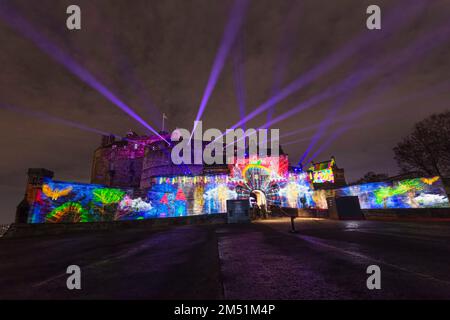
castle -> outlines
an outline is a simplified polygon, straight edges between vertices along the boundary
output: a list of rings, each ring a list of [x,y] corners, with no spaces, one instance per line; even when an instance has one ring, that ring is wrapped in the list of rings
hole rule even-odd
[[[149,188],[151,178],[163,176],[167,177],[183,175],[190,175],[194,176],[207,175],[230,174],[230,166],[223,164],[209,165],[205,164],[199,165],[192,164],[174,165],[171,160],[171,147],[158,136],[141,136],[130,130],[122,140],[116,140],[115,136],[102,136],[101,144],[94,152],[91,174],[91,183],[102,184],[106,186],[126,188]],[[310,168],[311,172],[327,172],[328,176],[321,179],[316,175],[315,188],[332,188],[346,186],[344,170],[337,167],[334,158],[328,161],[312,163]],[[279,155],[283,163],[289,163],[288,156],[280,147]],[[161,137],[169,141],[171,135],[167,132],[160,132]],[[294,171],[294,167],[289,167],[289,171]]]
[[[226,165],[198,165],[190,164],[177,166],[173,164],[171,160],[171,148],[166,142],[156,135],[152,136],[140,136],[130,130],[122,140],[116,140],[114,136],[103,136],[100,146],[95,150],[91,174],[91,182],[101,184],[112,187],[139,188],[146,188],[150,187],[150,178],[158,176],[196,175],[211,174],[228,174],[228,169]],[[170,134],[167,132],[160,132],[161,136],[168,141],[170,141]]]
[[[177,216],[221,213],[227,211],[226,200],[254,198],[259,206],[267,208],[274,207],[328,209],[328,199],[345,196],[358,197],[362,209],[387,208],[449,207],[448,200],[439,177],[422,178],[347,186],[343,169],[338,167],[334,157],[327,161],[312,163],[306,170],[290,165],[288,155],[281,149],[273,157],[269,149],[266,157],[254,158],[247,156],[239,158],[235,152],[235,160],[228,164],[188,164],[174,165],[171,160],[171,147],[165,140],[170,141],[169,133],[161,131],[160,136],[140,136],[130,130],[125,137],[118,139],[113,136],[103,136],[99,147],[95,150],[91,170],[91,184],[53,180],[53,172],[45,169],[30,169],[24,200],[18,206],[16,221],[22,223],[92,222],[103,221],[132,220]]]

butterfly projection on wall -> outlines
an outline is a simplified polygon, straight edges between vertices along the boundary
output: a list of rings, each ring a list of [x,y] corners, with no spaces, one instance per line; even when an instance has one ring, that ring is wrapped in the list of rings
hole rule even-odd
[[[436,177],[428,178],[424,178],[420,179],[423,180],[421,181],[429,185],[431,185],[438,180],[439,180],[439,176],[434,176]]]
[[[43,193],[49,198],[53,199],[51,200],[56,200],[60,197],[66,196],[72,191],[73,187],[71,186],[68,187],[64,189],[56,189],[58,188],[52,189],[48,184],[44,184],[42,188]]]

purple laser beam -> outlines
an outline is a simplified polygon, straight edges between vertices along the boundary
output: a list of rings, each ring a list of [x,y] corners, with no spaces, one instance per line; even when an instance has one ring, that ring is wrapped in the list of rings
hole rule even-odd
[[[318,150],[304,163],[307,163],[313,159],[327,148],[330,143],[338,138],[343,133],[338,133],[346,128],[348,129],[356,126],[348,123],[355,123],[355,121],[363,115],[372,111],[378,111],[389,108],[392,109],[418,99],[423,98],[427,96],[433,95],[442,90],[447,89],[450,85],[450,81],[446,81],[436,86],[434,86],[423,92],[419,92],[409,96],[404,97],[397,99],[393,102],[387,105],[383,105],[380,110],[379,105],[371,103],[367,101],[361,105],[356,112],[352,112],[338,120],[345,123],[336,132],[332,137],[329,142],[326,142],[318,148]],[[373,92],[368,100],[373,100],[371,99],[377,96],[389,86],[390,82],[386,83],[383,83],[376,88]],[[379,117],[377,119],[371,122],[370,127],[371,126],[380,122]]]
[[[383,61],[369,66],[366,68],[349,76],[341,83],[339,83],[330,87],[324,92],[311,98],[306,101],[301,103],[287,112],[274,119],[260,128],[268,127],[308,108],[327,98],[347,91],[352,90],[358,86],[364,81],[380,72],[381,69],[385,67],[390,68],[401,66],[409,62],[414,58],[418,58],[428,52],[436,46],[448,41],[448,36],[450,32],[450,25],[444,24],[435,31],[428,33],[404,49],[393,57],[389,57]]]
[[[348,131],[352,129],[364,127],[364,129],[377,124],[384,123],[385,119],[381,118],[380,118],[375,121],[373,121],[368,125],[364,125],[366,126],[356,124],[352,125],[346,125],[342,126],[332,133],[332,135],[318,148],[310,158],[310,159],[314,159],[330,146],[332,142],[333,142],[341,136]]]
[[[242,119],[230,128],[234,129],[247,122],[274,105],[280,102],[293,93],[297,91],[335,67],[350,57],[363,47],[383,38],[384,34],[382,32],[378,33],[371,33],[363,32],[355,40],[351,41],[345,45],[335,53],[330,56],[324,63],[320,64],[295,80],[285,87],[276,95],[259,106]],[[384,20],[384,25],[386,30],[391,30],[399,27],[405,24],[419,12],[422,10],[426,3],[421,1],[419,5],[415,2],[416,4],[405,7],[403,3],[394,8],[392,13],[387,16]],[[401,15],[405,17],[402,19],[397,18]]]
[[[309,140],[313,137],[311,135],[310,137],[306,137],[291,141],[289,141],[285,143],[283,143],[283,146],[295,144],[302,142],[304,142]]]
[[[299,162],[301,165],[305,159],[308,155],[311,150],[320,139],[321,139],[327,128],[331,123],[333,119],[338,111],[344,104],[349,97],[350,91],[337,97],[335,103],[331,107],[325,119],[320,123],[318,128],[310,141],[309,145],[304,152]]]
[[[144,106],[147,110],[150,116],[154,119],[161,119],[162,113],[156,106],[151,98],[148,90],[136,73],[134,69],[131,62],[125,53],[121,50],[120,46],[116,44],[115,47],[116,54],[119,58],[119,71],[124,78],[126,83],[131,84],[130,87],[137,89],[137,93],[144,102]],[[155,122],[150,122],[152,126]]]
[[[215,58],[207,84],[195,120],[199,121],[203,114],[207,104],[223,68],[228,54],[243,23],[245,14],[247,10],[250,0],[235,0],[230,13],[229,19],[224,32],[219,49]],[[196,127],[194,125],[189,142],[191,140]]]
[[[344,122],[343,126],[347,126],[349,122],[353,122],[357,120],[357,118],[370,111],[374,109],[374,100],[384,93],[387,89],[392,87],[394,84],[403,74],[397,71],[389,80],[382,79],[380,82],[372,93],[367,96],[365,100],[356,111],[352,112],[348,117],[344,118],[342,122]],[[395,102],[389,105],[400,105],[408,101],[411,101],[413,97],[416,97],[422,95],[426,95],[431,90],[427,90],[425,93],[417,94],[410,96],[404,97],[399,99]],[[433,93],[442,86],[442,84],[434,88]],[[306,163],[313,159],[314,155],[305,161]],[[303,163],[304,158],[303,157],[300,159],[300,163]],[[426,52],[419,52],[419,54],[423,54]],[[445,31],[445,27],[441,29]]]
[[[450,82],[444,82],[426,90],[423,92],[417,92],[412,95],[402,97],[387,105],[381,105],[376,104],[370,105],[363,105],[355,110],[344,115],[334,118],[332,122],[334,123],[338,123],[355,120],[356,118],[373,111],[380,111],[389,107],[393,107],[407,102],[416,100],[423,97],[433,95],[442,90],[446,89],[450,86]],[[319,127],[321,122],[290,131],[280,135],[280,138],[284,138],[295,135],[315,129]],[[378,95],[378,91],[377,93],[373,93],[374,96]]]
[[[94,128],[88,126],[77,122],[65,119],[52,115],[42,112],[37,111],[27,108],[16,106],[0,104],[0,108],[16,113],[20,114],[24,114],[35,117],[41,120],[55,123],[75,128],[85,131],[101,135],[112,135],[117,138],[122,139],[122,137]]]
[[[380,69],[387,67],[389,68],[398,67],[407,63],[414,58],[417,58],[428,52],[434,47],[443,43],[448,40],[448,35],[450,31],[450,25],[444,24],[437,29],[423,36],[407,47],[401,50],[401,52],[392,58],[390,57],[348,76],[343,82],[328,87],[325,91],[318,95],[314,96],[298,105],[287,112],[281,115],[262,126],[257,129],[259,129],[268,127],[309,108],[324,100],[336,95],[341,94],[349,90],[353,90],[364,81],[380,72]]]
[[[360,103],[360,107],[356,110],[366,109],[370,108],[367,106],[373,105],[374,100],[384,93],[384,92],[393,85],[394,79],[392,78],[388,81],[380,81],[380,84],[376,86],[376,87],[364,100],[364,102]],[[310,144],[308,151],[304,153],[299,162],[299,164],[307,163],[314,159],[315,156],[317,156],[317,152],[310,156],[305,162],[305,157],[311,150],[313,146],[317,143],[319,139],[314,140],[314,145]],[[325,130],[331,123],[329,117],[327,117],[325,127],[324,126],[324,121],[319,125],[319,129],[316,131],[321,133],[319,137],[322,137]],[[358,113],[354,111],[349,115],[347,119],[343,120],[344,124],[343,123],[342,127],[351,127],[348,123],[352,120],[356,120],[356,116],[354,116]],[[402,73],[396,73],[395,78],[399,78]],[[351,122],[354,123],[354,121]]]
[[[278,51],[276,57],[276,66],[274,74],[274,81],[271,92],[271,96],[275,96],[280,90],[287,71],[288,64],[297,45],[295,36],[296,34],[295,29],[298,18],[298,12],[304,3],[292,0],[289,6],[289,11],[282,29],[282,35],[278,45]],[[267,121],[271,120],[275,111],[275,104],[267,110]]]
[[[245,85],[243,65],[243,58],[244,54],[243,53],[244,49],[243,38],[242,33],[238,38],[235,45],[233,52],[233,78],[237,101],[239,108],[240,119],[241,118],[245,117],[246,109]]]
[[[327,129],[331,124],[333,120],[336,116],[338,112],[344,105],[350,97],[352,91],[347,91],[347,92],[337,97],[324,118],[319,125],[308,146],[301,157],[299,164],[303,164],[305,159],[315,145],[322,137]],[[362,64],[367,61],[364,58],[364,61],[359,61],[356,66],[360,69]]]
[[[0,3],[0,16],[11,28],[30,40],[42,51],[54,60],[63,66],[73,74],[94,89],[119,108],[146,128],[168,143],[165,138],[161,136],[158,132],[128,106],[102,84],[95,77],[48,39],[36,31],[34,27],[13,10],[4,3]]]
[[[12,112],[20,114],[24,114],[35,117],[43,121],[56,123],[62,125],[71,127],[85,131],[101,135],[111,135],[120,140],[127,140],[133,143],[133,141],[121,136],[110,133],[94,128],[88,126],[77,122],[57,117],[56,116],[22,107],[0,104],[0,109],[4,109]],[[192,172],[185,163],[178,165],[184,168],[187,173],[188,171],[191,176]],[[170,157],[170,153],[165,149],[163,151],[166,155]]]

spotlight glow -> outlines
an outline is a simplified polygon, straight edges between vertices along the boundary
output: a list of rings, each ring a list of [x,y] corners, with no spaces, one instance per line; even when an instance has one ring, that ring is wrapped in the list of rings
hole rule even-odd
[[[167,142],[159,133],[135,112],[102,84],[89,72],[57,46],[43,35],[36,31],[36,28],[29,23],[11,8],[7,8],[6,4],[2,3],[0,7],[0,16],[11,28],[30,40],[42,51],[54,60],[63,66],[78,78],[97,91],[116,106],[138,122],[163,140]]]
[[[361,49],[382,39],[386,35],[382,33],[373,33],[368,35],[367,32],[362,32],[357,38],[343,46],[342,48],[328,57],[326,61],[318,65],[301,76],[282,89],[275,95],[255,109],[237,123],[230,128],[234,129],[241,126],[255,117],[273,106],[292,94],[339,65],[348,59]],[[406,10],[403,4],[399,5],[393,9],[391,14],[387,15],[383,23],[385,30],[394,30],[401,27],[407,23],[420,12],[427,3],[423,1],[417,1],[414,5],[408,6]],[[273,123],[271,119],[264,127],[269,127]]]
[[[272,92],[271,96],[275,96],[279,92],[282,87],[283,80],[284,80],[288,69],[288,65],[294,51],[298,44],[296,41],[297,39],[296,24],[299,19],[299,12],[303,5],[302,1],[294,1],[296,0],[290,2],[289,11],[286,16],[284,26],[283,24],[282,33],[278,46],[278,51],[276,57],[276,67],[274,73],[274,80],[271,92]],[[267,110],[267,121],[271,121],[275,110],[275,104]]]
[[[99,130],[77,122],[68,120],[61,118],[45,113],[37,111],[22,107],[8,105],[0,104],[0,109],[4,109],[9,111],[23,115],[23,114],[35,117],[43,121],[52,122],[70,127],[76,128],[85,131],[90,132],[101,135],[112,135],[119,139],[122,139],[122,137],[117,135],[112,134],[105,131]]]
[[[243,23],[246,11],[250,2],[249,0],[235,0],[230,15],[229,20],[224,32],[219,50],[216,56],[205,90],[195,121],[199,121],[201,118],[220,74],[222,70],[229,52]],[[196,126],[194,125],[190,139],[191,141]]]
[[[243,53],[244,47],[243,42],[243,38],[241,35],[238,39],[234,49],[233,60],[233,74],[234,84],[238,105],[240,118],[244,118],[246,113],[245,90],[245,86],[243,64]],[[243,129],[245,130],[245,125]]]
[[[450,32],[450,25],[446,24],[431,32],[426,34],[419,39],[400,51],[393,57],[390,56],[378,63],[368,66],[364,69],[350,75],[343,81],[328,88],[320,94],[313,97],[305,101],[269,122],[259,128],[266,128],[271,126],[304,110],[313,106],[327,98],[353,90],[358,86],[371,77],[386,69],[390,70],[401,67],[413,60],[421,57],[437,46],[444,44],[447,40]]]

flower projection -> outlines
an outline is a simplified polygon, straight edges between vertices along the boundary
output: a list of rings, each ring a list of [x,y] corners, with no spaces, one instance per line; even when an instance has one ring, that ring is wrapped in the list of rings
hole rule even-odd
[[[135,199],[133,199],[127,195],[122,200],[119,204],[119,209],[124,210],[129,210],[137,212],[146,212],[150,211],[153,208],[151,204],[152,203],[146,202],[139,197]]]
[[[435,194],[421,194],[413,198],[415,199],[410,203],[421,207],[431,207],[435,206],[439,207],[440,206],[444,207],[449,204],[448,203],[448,199],[445,195]]]

